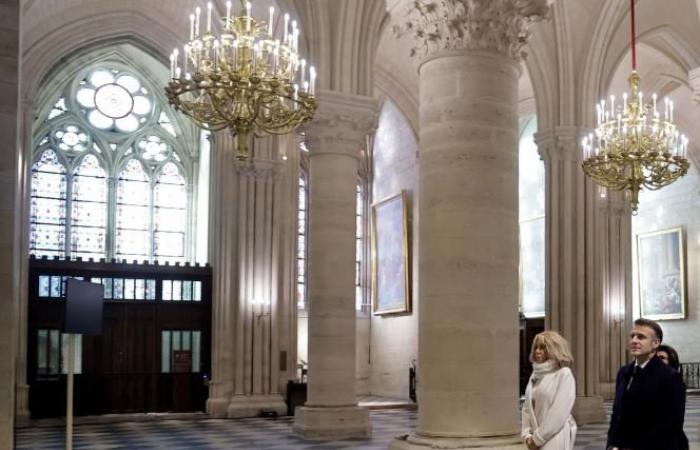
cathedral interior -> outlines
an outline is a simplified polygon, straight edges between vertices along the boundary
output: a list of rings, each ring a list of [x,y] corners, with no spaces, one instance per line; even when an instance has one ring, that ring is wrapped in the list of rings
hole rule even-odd
[[[573,414],[581,429],[576,449],[602,448],[617,369],[630,361],[626,346],[633,321],[642,316],[660,321],[666,342],[678,350],[688,394],[685,429],[693,449],[700,444],[700,353],[700,126],[700,52],[700,0],[211,0],[0,0],[0,287],[0,448],[61,448],[70,385],[77,441],[84,448],[119,448],[120,439],[100,444],[89,426],[110,422],[127,437],[129,420],[163,441],[123,448],[454,448],[521,449],[519,401],[531,370],[528,359],[532,336],[545,329],[559,331],[572,347],[577,394]],[[104,289],[98,335],[66,333],[68,278],[100,284]],[[665,147],[641,155],[642,142]],[[204,429],[213,434],[209,442],[193,439]],[[633,141],[639,150],[620,149]]]

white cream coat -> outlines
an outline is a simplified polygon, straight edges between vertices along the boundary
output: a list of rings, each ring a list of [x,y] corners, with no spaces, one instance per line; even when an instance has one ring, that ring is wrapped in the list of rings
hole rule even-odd
[[[524,442],[528,436],[532,436],[534,442],[542,450],[573,450],[577,427],[571,413],[576,397],[575,381],[571,371],[567,366],[545,374],[537,382],[533,387],[532,377],[528,383],[522,410],[522,437]]]

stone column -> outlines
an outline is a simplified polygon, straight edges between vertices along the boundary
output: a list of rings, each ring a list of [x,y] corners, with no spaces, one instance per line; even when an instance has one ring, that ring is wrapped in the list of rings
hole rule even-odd
[[[596,229],[599,254],[596,257],[600,282],[599,294],[602,301],[598,301],[600,312],[600,325],[595,332],[599,337],[600,341],[599,359],[598,392],[604,399],[610,400],[614,398],[615,382],[618,369],[628,362],[627,346],[633,318],[632,311],[632,252],[631,205],[623,193],[598,190],[599,206],[597,210]]]
[[[278,187],[276,173],[285,164],[276,157],[276,138],[256,141],[253,158],[248,165],[242,166],[236,161],[231,136],[221,133],[216,140],[212,178],[212,241],[211,262],[214,269],[213,340],[213,373],[207,410],[214,417],[249,417],[258,415],[262,410],[285,414],[287,409],[280,391],[280,368],[278,355],[283,341],[286,350],[290,337],[279,332],[280,314],[286,314],[282,304],[290,301],[279,288],[279,266],[284,263],[279,257],[279,244],[281,221],[278,212],[281,194],[288,191],[289,186]]]
[[[546,277],[545,282],[546,328],[560,332],[570,343],[575,361],[573,369],[577,384],[577,398],[573,413],[579,424],[605,421],[603,400],[599,393],[598,386],[599,382],[600,332],[605,328],[600,324],[603,318],[601,278],[603,274],[598,256],[600,251],[599,238],[605,235],[598,225],[598,187],[587,179],[581,167],[582,157],[580,142],[587,130],[577,127],[557,127],[553,129],[538,132],[534,138],[545,165],[546,189]]]
[[[16,357],[18,353],[18,323],[17,318],[19,291],[27,287],[19,284],[20,249],[18,242],[21,242],[19,230],[22,221],[20,211],[23,175],[18,168],[23,166],[19,158],[21,146],[18,131],[19,116],[18,105],[20,53],[20,12],[18,0],[9,0],[0,3],[0,65],[0,133],[3,137],[0,147],[0,289],[3,294],[0,298],[0,352],[3,356],[0,362],[0,448],[13,448],[13,440],[15,420],[15,403]]]
[[[521,449],[518,386],[518,297],[519,293],[518,196],[518,84],[521,50],[526,40],[528,23],[549,13],[546,1],[478,0],[416,1],[409,13],[409,30],[418,41],[413,53],[424,56],[420,67],[419,200],[419,330],[418,339],[419,419],[417,432],[391,443],[391,449],[462,448]]]
[[[308,128],[307,143],[310,153],[310,212],[308,290],[309,306],[308,355],[309,362],[307,405],[296,410],[293,431],[308,439],[334,439],[369,436],[371,432],[368,411],[358,407],[356,397],[355,325],[356,317],[354,291],[355,231],[355,211],[356,189],[360,151],[365,146],[365,137],[376,124],[376,108],[374,99],[324,91],[319,98],[319,109],[314,120]]]

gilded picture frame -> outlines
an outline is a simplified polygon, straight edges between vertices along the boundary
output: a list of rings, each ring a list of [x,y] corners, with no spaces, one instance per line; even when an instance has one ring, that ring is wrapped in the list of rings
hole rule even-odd
[[[686,319],[686,291],[685,250],[682,226],[653,232],[637,234],[638,288],[640,312],[641,317],[657,320]]]
[[[407,194],[403,189],[400,193],[391,196],[373,204],[371,208],[371,256],[372,266],[371,270],[372,300],[373,314],[377,315],[407,313],[411,313],[410,264],[408,245],[408,227]]]

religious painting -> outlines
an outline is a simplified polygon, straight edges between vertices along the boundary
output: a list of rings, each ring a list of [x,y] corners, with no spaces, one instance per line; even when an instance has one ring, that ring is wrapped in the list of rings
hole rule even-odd
[[[410,284],[408,246],[408,228],[406,191],[402,192],[372,205],[372,291],[373,311],[375,315],[410,312]]]
[[[641,317],[657,320],[672,319],[684,319],[686,301],[683,232],[682,227],[637,235],[638,274],[639,278],[639,294]]]

